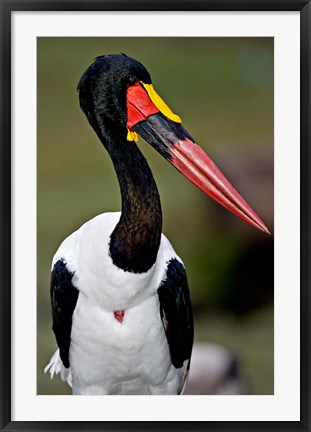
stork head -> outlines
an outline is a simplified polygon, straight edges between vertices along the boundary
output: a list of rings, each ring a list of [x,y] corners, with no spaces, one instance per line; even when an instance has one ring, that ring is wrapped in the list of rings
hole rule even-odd
[[[206,194],[230,211],[253,226],[264,232],[269,233],[268,229],[256,213],[235,189],[209,157],[199,146],[181,124],[181,118],[172,112],[153,87],[150,75],[144,66],[137,61],[123,54],[98,56],[80,79],[78,86],[80,104],[90,123],[111,154],[111,143],[129,142],[137,141],[139,135],[152,146],[191,182]],[[104,139],[113,136],[115,140]]]

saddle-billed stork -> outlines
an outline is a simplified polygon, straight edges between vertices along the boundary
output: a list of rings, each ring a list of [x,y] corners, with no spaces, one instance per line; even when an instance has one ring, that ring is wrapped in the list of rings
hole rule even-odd
[[[102,214],[92,219],[64,240],[53,258],[50,290],[52,307],[53,329],[59,349],[55,353],[45,370],[52,375],[60,372],[63,379],[71,385],[74,394],[181,394],[185,386],[190,363],[193,340],[193,318],[186,272],[183,264],[162,232],[162,212],[158,190],[149,166],[136,144],[138,134],[145,140],[197,187],[233,213],[264,232],[268,232],[267,227],[182,126],[180,117],[174,114],[155,91],[149,73],[142,64],[124,54],[98,56],[84,73],[78,84],[80,105],[90,124],[111,157],[119,182],[122,200],[122,212]]]

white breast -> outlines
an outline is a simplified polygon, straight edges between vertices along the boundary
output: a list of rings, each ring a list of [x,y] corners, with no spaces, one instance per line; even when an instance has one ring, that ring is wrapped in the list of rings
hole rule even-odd
[[[180,373],[172,365],[167,341],[160,316],[157,290],[166,273],[167,263],[173,257],[178,258],[167,238],[163,234],[156,262],[148,272],[141,274],[126,272],[114,265],[109,254],[109,246],[110,236],[120,217],[120,212],[102,214],[89,221],[65,240],[55,254],[52,265],[60,259],[64,259],[70,272],[74,272],[73,283],[80,293],[73,317],[70,352],[70,360],[74,393],[85,394],[101,394],[110,393],[127,394],[132,393],[153,394],[170,393],[175,394],[180,385]],[[123,323],[116,321],[113,311],[125,310]]]

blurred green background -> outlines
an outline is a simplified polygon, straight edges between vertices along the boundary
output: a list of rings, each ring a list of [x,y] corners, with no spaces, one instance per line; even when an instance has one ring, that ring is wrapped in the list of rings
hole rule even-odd
[[[56,347],[51,325],[49,290],[50,265],[53,255],[64,238],[89,219],[100,213],[120,210],[120,195],[117,181],[108,155],[98,140],[79,107],[76,89],[79,78],[95,57],[104,54],[122,52],[142,62],[150,72],[155,88],[174,112],[181,116],[184,126],[213,159],[266,223],[272,233],[271,238],[249,226],[213,202],[188,182],[159,155],[140,138],[139,145],[150,164],[159,188],[163,210],[164,223],[163,230],[186,265],[194,309],[196,341],[214,342],[230,349],[237,357],[245,383],[244,394],[274,394],[273,353],[273,152],[273,69],[274,57],[273,38],[38,38],[38,185],[38,300],[37,319],[38,337],[37,386],[38,394],[70,394],[69,388],[58,377],[52,381],[43,371]]]

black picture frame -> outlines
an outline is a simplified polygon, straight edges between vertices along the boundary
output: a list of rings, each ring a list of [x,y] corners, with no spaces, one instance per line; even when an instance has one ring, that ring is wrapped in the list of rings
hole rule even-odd
[[[55,1],[46,0],[22,1],[0,0],[1,26],[1,121],[0,125],[1,135],[0,157],[1,165],[1,253],[0,267],[1,283],[0,297],[1,319],[1,333],[0,399],[1,407],[0,411],[1,430],[5,431],[34,430],[38,431],[89,430],[153,430],[205,430],[214,431],[244,430],[265,431],[274,430],[311,431],[310,368],[311,361],[310,350],[310,270],[309,266],[310,234],[310,176],[309,172],[310,162],[310,78],[311,74],[310,61],[310,34],[311,12],[310,1],[294,0],[236,0],[171,1],[147,2],[143,0],[129,1]],[[79,422],[75,421],[65,422],[35,422],[11,421],[11,117],[11,13],[17,11],[102,11],[217,11],[300,11],[300,33],[301,55],[300,59],[301,77],[300,103],[301,111],[301,160],[301,302],[300,306],[301,316],[301,401],[300,410],[301,418],[299,422],[268,421],[208,422],[117,422]]]

